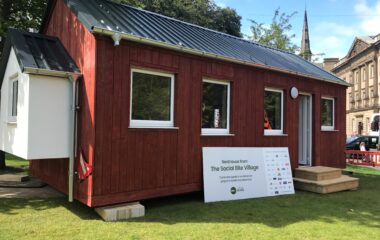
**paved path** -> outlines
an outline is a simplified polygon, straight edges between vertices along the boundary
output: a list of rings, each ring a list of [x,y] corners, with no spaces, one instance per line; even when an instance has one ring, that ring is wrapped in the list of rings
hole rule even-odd
[[[48,186],[44,186],[46,187],[38,188],[0,188],[0,198],[23,198],[27,199],[36,198],[49,198],[64,197],[65,195]]]

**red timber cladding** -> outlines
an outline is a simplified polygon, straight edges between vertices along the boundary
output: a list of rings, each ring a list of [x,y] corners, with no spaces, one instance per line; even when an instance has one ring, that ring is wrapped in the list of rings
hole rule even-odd
[[[94,158],[95,130],[95,115],[94,111],[95,101],[95,73],[96,43],[95,38],[82,24],[64,3],[63,0],[57,0],[46,29],[44,30],[45,34],[55,36],[59,38],[80,69],[84,79],[79,80],[79,98],[80,109],[78,112],[78,149],[82,150],[85,159],[91,164],[93,164]],[[31,173],[51,185],[63,192],[67,193],[68,159],[56,160],[48,159],[50,160],[41,160],[31,161]],[[74,197],[87,205],[91,206],[92,184],[92,175],[86,180],[80,183],[76,178],[74,182]]]
[[[289,89],[294,86],[302,92],[310,93],[313,97],[313,165],[344,167],[345,121],[345,87],[316,80],[230,63],[194,56],[160,48],[135,43],[123,40],[120,46],[114,47],[110,38],[97,36],[96,123],[96,143],[93,182],[93,206],[104,205],[200,190],[202,189],[202,157],[201,152],[203,146],[270,147],[289,147],[290,155],[293,168],[298,167],[298,99],[294,100],[289,97]],[[130,95],[130,68],[139,68],[175,73],[175,105],[174,120],[176,129],[129,129]],[[219,136],[201,136],[201,108],[202,78],[209,78],[231,81],[231,132],[234,136],[223,137]],[[276,87],[284,90],[284,128],[286,136],[264,136],[263,123],[264,101],[264,87]],[[327,96],[336,98],[336,132],[321,132],[320,96]]]

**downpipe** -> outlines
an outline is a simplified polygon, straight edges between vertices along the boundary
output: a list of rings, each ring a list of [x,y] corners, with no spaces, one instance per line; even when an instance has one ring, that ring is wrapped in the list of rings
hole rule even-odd
[[[78,98],[78,89],[77,84],[79,76],[70,76],[69,78],[71,85],[72,95],[71,106],[70,123],[69,130],[70,128],[69,141],[69,160],[68,183],[68,200],[69,202],[73,202],[74,189],[74,164],[76,155],[77,135],[77,114],[78,106],[77,108]]]

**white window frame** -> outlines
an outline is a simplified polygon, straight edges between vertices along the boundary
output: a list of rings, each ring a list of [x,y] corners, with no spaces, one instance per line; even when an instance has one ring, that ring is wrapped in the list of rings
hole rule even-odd
[[[175,87],[174,74],[165,73],[156,71],[146,70],[136,69],[132,68],[131,70],[130,85],[130,127],[133,128],[173,128],[174,126],[174,89]],[[132,101],[133,97],[133,73],[141,73],[159,76],[170,77],[171,81],[170,112],[170,120],[168,121],[152,120],[136,120],[132,119],[133,103]]]
[[[18,74],[13,74],[9,79],[9,88],[8,97],[8,111],[7,115],[8,119],[8,123],[16,123],[17,121],[17,115],[19,114],[18,109],[19,89],[20,83],[19,79]],[[16,110],[16,114],[15,116],[11,115],[13,114],[13,94],[14,94],[13,90],[13,86],[14,82],[18,82],[17,87],[17,93]]]
[[[276,135],[284,135],[284,97],[284,90],[280,89],[272,88],[265,88],[264,91],[264,112],[265,110],[265,91],[268,91],[281,93],[281,129],[264,129],[264,135],[269,135],[267,136]],[[264,123],[261,125],[264,126]]]
[[[327,126],[321,125],[321,130],[324,131],[334,131],[335,129],[335,99],[331,97],[321,97],[321,99],[328,100],[332,100],[332,126]],[[322,116],[322,111],[321,114]]]
[[[230,87],[230,82],[228,81],[215,80],[207,79],[203,79],[202,82],[202,87],[204,82],[209,83],[222,85],[226,85],[227,87],[227,121],[226,128],[201,128],[201,135],[229,135],[230,133]],[[202,92],[202,105],[203,103],[203,90]],[[203,117],[203,110],[202,112],[202,119]]]

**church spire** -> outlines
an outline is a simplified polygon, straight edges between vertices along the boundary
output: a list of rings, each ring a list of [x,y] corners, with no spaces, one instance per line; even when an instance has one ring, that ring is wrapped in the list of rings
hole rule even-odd
[[[305,8],[304,21],[302,36],[301,49],[300,55],[305,59],[309,61],[311,61],[312,52],[311,52],[310,48],[310,44],[308,27],[307,14],[306,10]]]

